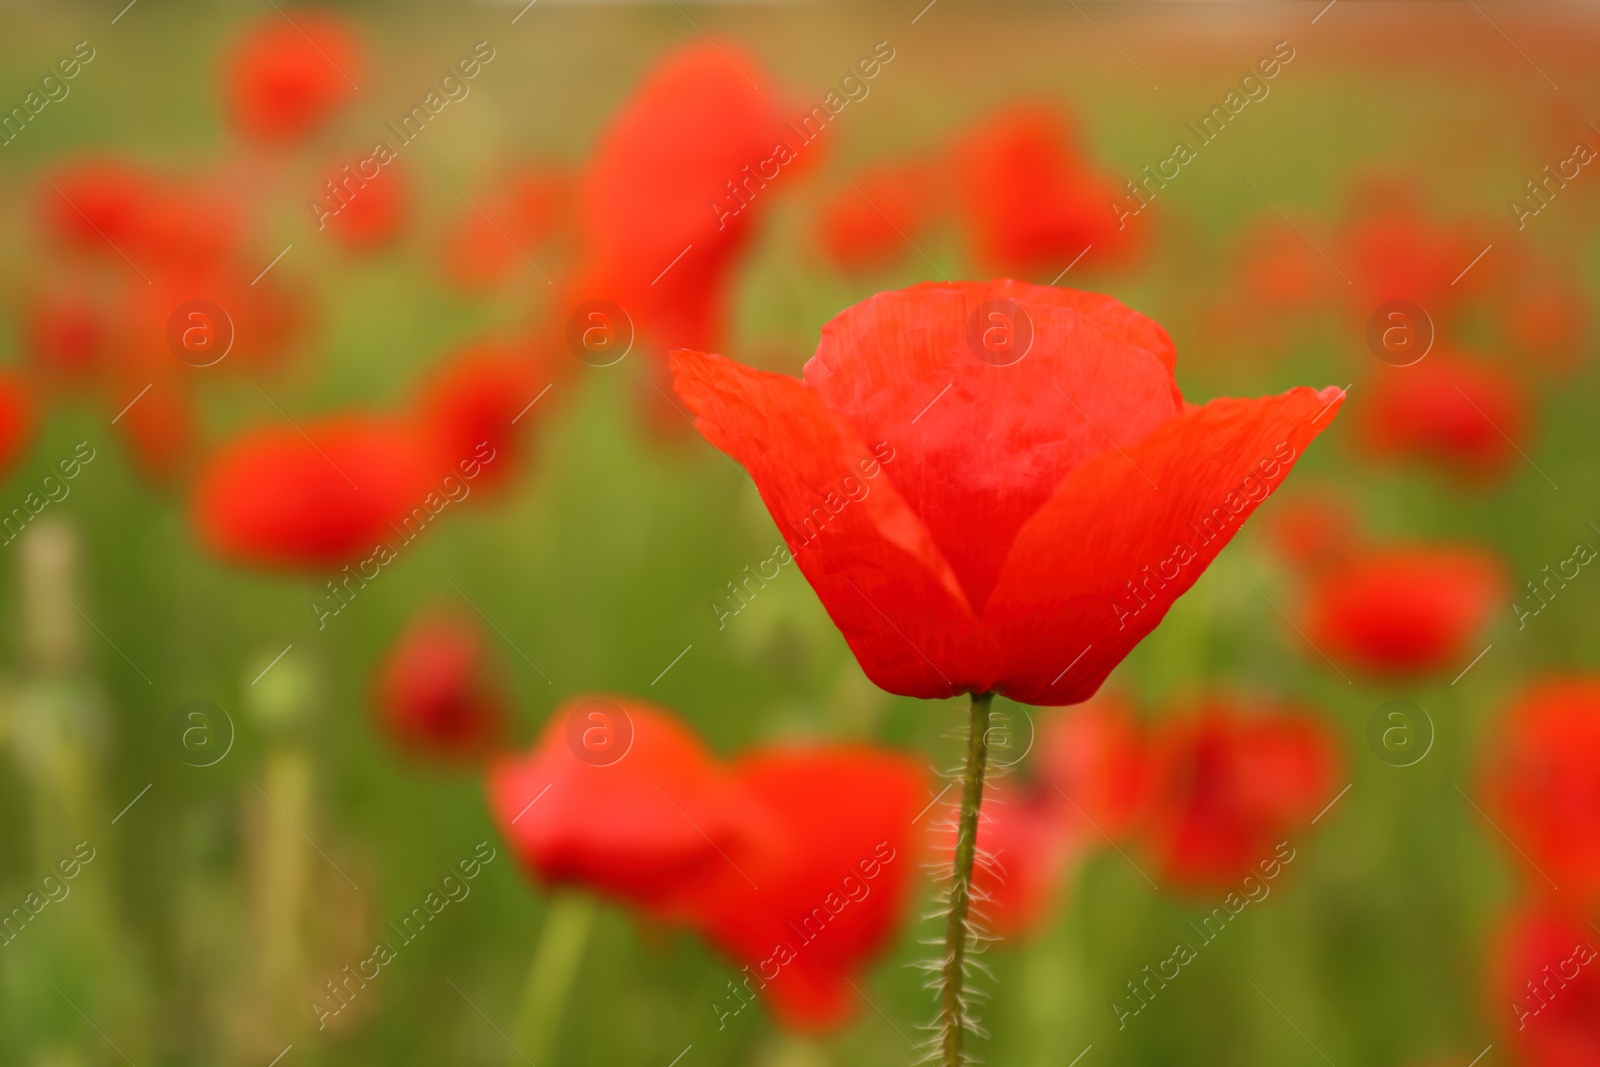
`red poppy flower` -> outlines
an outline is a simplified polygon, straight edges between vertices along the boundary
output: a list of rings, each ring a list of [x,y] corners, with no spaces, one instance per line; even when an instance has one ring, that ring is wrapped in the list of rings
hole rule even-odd
[[[824,204],[818,223],[818,235],[825,254],[840,270],[859,271],[880,267],[908,254],[935,212],[940,195],[939,177],[929,163],[920,159],[879,163],[858,173]]]
[[[107,352],[112,332],[111,311],[105,300],[84,293],[38,293],[27,300],[24,309],[23,346],[31,363],[53,378],[82,381],[100,369]]]
[[[1475,223],[1443,223],[1426,215],[1421,191],[1409,181],[1380,178],[1363,179],[1351,196],[1353,217],[1335,257],[1349,274],[1356,312],[1364,319],[1380,304],[1393,300],[1407,300],[1419,304],[1441,325],[1458,303],[1479,293],[1494,291],[1498,264],[1493,261],[1472,263],[1493,237]]]
[[[330,171],[324,180],[338,189],[338,195],[324,193],[321,204],[332,212],[324,216],[319,212],[319,229],[325,226],[329,234],[347,249],[357,252],[370,252],[387,246],[398,238],[408,220],[410,196],[410,184],[400,163],[395,161],[379,167],[374,177],[366,178],[348,166]]]
[[[468,346],[445,362],[421,388],[417,408],[417,421],[436,440],[442,468],[453,472],[462,460],[491,454],[494,458],[483,465],[473,484],[475,488],[503,484],[516,470],[521,457],[521,434],[537,416],[530,406],[552,382],[529,347],[483,341]]]
[[[728,767],[718,765],[689,731],[659,708],[620,698],[581,698],[559,708],[529,756],[498,761],[487,775],[490,808],[516,855],[542,882],[586,886],[644,909],[655,918],[688,924],[746,968],[737,993],[730,991],[722,1011],[736,1014],[750,998],[765,997],[781,1021],[807,1030],[837,1024],[856,1003],[848,983],[891,936],[902,913],[919,857],[911,819],[926,802],[925,778],[914,763],[897,755],[851,746],[751,753]],[[602,731],[601,744],[590,746],[585,738],[590,730]]]
[[[1507,344],[1512,354],[1520,360],[1525,359],[1556,373],[1571,373],[1578,369],[1589,332],[1590,314],[1582,289],[1557,270],[1536,271],[1509,299],[1505,311],[1504,326]]]
[[[569,212],[570,182],[566,174],[540,167],[528,167],[515,172],[486,193],[473,197],[476,205],[465,208],[445,234],[441,266],[447,278],[463,288],[481,290],[502,283],[527,266],[524,256],[532,257],[547,241]]]
[[[1074,823],[1088,822],[1097,839],[1101,833],[1113,839],[1123,835],[1141,810],[1148,775],[1145,737],[1123,700],[1103,694],[1081,708],[1045,716],[1039,724],[1038,744],[1040,773],[1048,787],[1070,811]]]
[[[1304,629],[1312,643],[1335,662],[1381,677],[1418,676],[1462,665],[1476,650],[1476,637],[1500,602],[1506,585],[1501,564],[1492,553],[1473,547],[1427,546],[1360,550],[1315,578],[1306,607]]]
[[[1381,368],[1369,386],[1358,428],[1365,447],[1376,455],[1430,460],[1469,480],[1484,480],[1502,473],[1519,458],[1518,448],[1529,452],[1530,406],[1526,391],[1517,379],[1496,365],[1435,352],[1412,366]]]
[[[1004,938],[1020,938],[1044,920],[1075,860],[1105,840],[1123,835],[1144,797],[1144,742],[1122,702],[1102,696],[1086,706],[1041,717],[1030,745],[1036,758],[1021,768],[1020,780],[1004,776],[986,785],[977,841],[981,861],[974,871],[974,888],[988,933]],[[939,827],[938,835],[947,849],[954,843],[949,822]]]
[[[141,168],[114,160],[84,160],[59,169],[38,188],[40,215],[47,234],[69,248],[98,255],[117,256],[116,247],[128,247],[141,241],[149,226],[149,218],[159,194],[157,181]]]
[[[1503,1021],[1507,1044],[1517,1053],[1517,1061],[1530,1067],[1589,1067],[1600,1062],[1600,936],[1584,922],[1554,913],[1526,911],[1509,919],[1499,939],[1490,1008]]]
[[[381,728],[403,750],[417,757],[449,763],[469,762],[484,756],[501,740],[506,719],[506,702],[490,671],[481,629],[459,616],[419,616],[406,627],[379,665],[376,673],[374,706]]]
[[[1081,150],[1069,117],[1050,103],[1009,106],[987,117],[953,146],[951,154],[953,189],[980,263],[990,272],[1023,275],[1047,272],[1052,277],[1092,246],[1095,263],[1129,258],[1144,232],[1141,219],[1125,219],[1122,228],[1108,204],[1122,193],[1114,180],[1094,172]]]
[[[31,392],[23,380],[13,373],[0,372],[0,473],[10,471],[22,457],[35,429],[34,403]]]
[[[1006,939],[1016,939],[1037,928],[1047,914],[1071,862],[1086,850],[1094,831],[1050,786],[1037,782],[1031,788],[1003,779],[986,785],[977,838],[978,860],[973,873],[973,889],[978,918],[988,935]],[[953,826],[946,824],[942,842],[948,850],[954,843]]]
[[[291,9],[265,18],[252,27],[227,60],[223,76],[228,113],[235,130],[252,140],[270,145],[300,142],[315,134],[354,93],[361,74],[361,49],[354,31],[344,20],[317,10]]]
[[[1294,849],[1289,840],[1336,795],[1337,745],[1329,731],[1313,716],[1296,710],[1268,715],[1245,714],[1228,704],[1213,700],[1195,712],[1161,721],[1151,738],[1151,789],[1142,836],[1162,867],[1162,879],[1191,889],[1214,890],[1239,887],[1244,876],[1265,874],[1262,864],[1293,861]]]
[[[690,903],[698,930],[736,960],[745,963],[779,1019],[793,1027],[810,1030],[832,1028],[853,1015],[861,1000],[849,983],[889,943],[905,913],[921,857],[914,819],[927,800],[926,775],[918,764],[898,754],[863,747],[831,746],[824,748],[754,752],[733,763],[733,781],[768,824],[759,833],[742,837],[728,855],[740,870],[725,870],[716,885]]]
[[[1357,521],[1348,504],[1341,498],[1329,493],[1299,495],[1278,505],[1269,528],[1269,536],[1278,553],[1295,566],[1313,572],[1335,565],[1348,557],[1361,541]]]
[[[1590,901],[1600,898],[1600,677],[1550,679],[1533,687],[1518,699],[1495,730],[1495,741],[1485,749],[1484,791],[1490,810],[1520,851],[1542,874],[1530,874],[1527,883],[1541,889],[1549,878],[1564,891]]]
[[[578,183],[577,216],[585,256],[565,308],[598,298],[620,304],[650,346],[711,346],[722,338],[732,263],[750,240],[755,221],[774,200],[773,186],[820,149],[787,123],[778,101],[760,86],[773,81],[740,46],[725,42],[692,44],[673,53],[652,69],[602,133]]]
[[[169,483],[181,473],[192,451],[197,435],[197,429],[192,399],[188,391],[169,376],[150,384],[150,388],[122,411],[117,426],[136,465],[145,478],[156,483]],[[139,392],[136,387],[128,390],[131,395]]]
[[[412,426],[390,419],[340,415],[320,422],[270,426],[245,433],[224,446],[198,475],[193,498],[193,516],[202,539],[214,552],[241,562],[317,569],[346,563],[373,552],[378,545],[403,536],[399,524],[407,524],[420,509],[422,527],[434,511],[427,503],[433,497],[442,501],[434,452]]]
[[[1225,278],[1226,294],[1209,315],[1209,323],[1218,336],[1218,347],[1235,359],[1241,346],[1280,356],[1300,330],[1307,328],[1318,311],[1330,304],[1330,280],[1336,285],[1339,277],[1297,229],[1274,214],[1248,229],[1238,243],[1231,270]]]
[[[1276,397],[1185,406],[1174,381],[1174,349],[1161,327],[1105,296],[1002,281],[924,285],[871,298],[830,321],[802,380],[756,371],[712,354],[673,352],[677,388],[707,439],[746,466],[801,567],[872,681],[891,692],[934,699],[962,692],[999,692],[1026,704],[1064,704],[1084,701],[1199,575],[1330,419],[1343,394],[1300,388]]]
[[[724,771],[690,729],[662,709],[629,698],[596,696],[570,700],[555,711],[527,756],[501,758],[492,763],[486,780],[490,811],[519,859],[542,883],[585,887],[645,909],[656,919],[683,921],[689,901],[723,876],[724,852],[747,833],[744,824],[753,814],[736,801]]]

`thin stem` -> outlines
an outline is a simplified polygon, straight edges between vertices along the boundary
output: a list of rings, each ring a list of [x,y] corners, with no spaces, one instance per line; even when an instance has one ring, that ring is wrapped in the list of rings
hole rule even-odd
[[[591,896],[575,893],[559,893],[551,898],[529,970],[512,1032],[512,1052],[505,1062],[521,1067],[525,1062],[546,1063],[554,1046],[573,982],[582,960],[598,909],[597,901]]]
[[[971,895],[971,878],[975,859],[979,812],[988,757],[988,734],[993,693],[972,694],[969,732],[957,837],[953,861],[949,908],[946,927],[942,1001],[943,1060],[945,1067],[958,1067],[962,1064],[965,1021],[963,1006],[964,967],[969,938],[968,918]]]

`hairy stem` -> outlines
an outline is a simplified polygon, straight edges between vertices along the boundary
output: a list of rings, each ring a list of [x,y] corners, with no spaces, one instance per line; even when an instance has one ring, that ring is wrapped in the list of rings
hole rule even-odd
[[[958,1067],[962,1064],[965,1020],[962,1005],[965,961],[969,940],[968,918],[979,814],[988,755],[988,733],[993,693],[972,694],[969,731],[957,837],[953,860],[949,907],[947,918],[941,1011],[944,1067]]]

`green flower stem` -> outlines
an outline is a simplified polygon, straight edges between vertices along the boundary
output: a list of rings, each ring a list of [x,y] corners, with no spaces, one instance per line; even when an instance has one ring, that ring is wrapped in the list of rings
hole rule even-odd
[[[962,1003],[965,959],[969,941],[968,920],[979,813],[988,757],[988,734],[993,693],[972,694],[969,731],[957,838],[953,860],[949,907],[947,916],[941,1013],[944,1066],[959,1067],[963,1063],[964,1019]]]
[[[548,1062],[576,972],[581,962],[598,909],[596,899],[585,894],[564,892],[554,895],[550,900],[526,981],[513,1030],[514,1053],[506,1062],[522,1066],[525,1056],[539,1065]]]

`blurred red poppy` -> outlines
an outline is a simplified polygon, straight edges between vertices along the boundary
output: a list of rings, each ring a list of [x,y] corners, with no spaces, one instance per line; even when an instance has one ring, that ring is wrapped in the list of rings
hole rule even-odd
[[[1045,920],[1073,860],[1085,851],[1094,832],[1050,786],[1038,782],[1030,786],[1001,778],[986,785],[977,837],[978,859],[972,876],[976,916],[986,935],[1013,940],[1033,931]],[[941,842],[948,850],[954,843],[953,825],[946,822]]]
[[[1227,287],[1208,312],[1208,323],[1218,338],[1218,346],[1235,358],[1242,347],[1279,357],[1301,330],[1311,326],[1313,315],[1332,305],[1330,280],[1336,284],[1339,277],[1301,232],[1275,214],[1257,222],[1237,241],[1232,268],[1219,278]]]
[[[1484,749],[1483,792],[1490,810],[1521,853],[1539,872],[1528,876],[1527,884],[1541,891],[1553,881],[1565,893],[1592,904],[1600,899],[1600,677],[1548,678],[1529,689],[1512,706],[1495,728],[1492,743]]]
[[[143,168],[114,159],[90,159],[58,167],[38,188],[40,214],[46,234],[66,248],[98,255],[117,256],[116,248],[137,244],[146,232],[158,193],[157,181]]]
[[[1360,180],[1350,196],[1351,221],[1334,256],[1349,274],[1355,310],[1364,320],[1377,306],[1392,300],[1407,300],[1421,305],[1439,326],[1446,325],[1458,304],[1484,292],[1493,292],[1498,274],[1497,262],[1473,262],[1494,239],[1485,227],[1472,222],[1445,223],[1426,215],[1422,191],[1412,180],[1375,176]]]
[[[1126,832],[1143,799],[1145,765],[1142,739],[1123,702],[1103,695],[1083,707],[1041,716],[1032,743],[1035,759],[1020,769],[1020,778],[1000,777],[986,785],[978,836],[980,862],[974,871],[974,887],[987,933],[1009,939],[1027,935],[1045,919],[1075,861],[1108,839],[1114,840]],[[947,850],[954,842],[948,821],[935,831]]]
[[[487,193],[480,193],[459,214],[444,236],[441,264],[445,276],[456,285],[469,289],[485,289],[503,282],[528,265],[526,259],[539,250],[570,214],[570,180],[567,174],[545,167],[524,167],[497,181]]]
[[[571,699],[556,709],[527,755],[502,757],[492,763],[485,778],[490,812],[521,862],[543,883],[585,887],[643,908],[655,918],[670,921],[686,919],[688,901],[722,876],[723,852],[744,834],[749,811],[729,798],[733,791],[724,771],[689,728],[662,708],[629,698],[594,696]]]
[[[736,1014],[748,1000],[763,995],[784,1023],[807,1030],[837,1025],[855,1008],[849,981],[885,946],[902,916],[919,857],[911,819],[926,802],[925,778],[916,764],[900,755],[858,747],[775,749],[747,754],[726,768],[716,763],[692,734],[661,708],[623,698],[578,698],[557,709],[531,753],[495,762],[487,777],[490,810],[520,861],[543,882],[585,886],[645,909],[654,918],[687,924],[746,967],[720,1012]],[[587,730],[624,731],[629,743],[618,751],[588,746],[583,739]]]
[[[1313,644],[1337,663],[1380,677],[1412,677],[1463,666],[1477,650],[1475,640],[1507,589],[1503,568],[1496,556],[1481,548],[1434,545],[1378,548],[1359,551],[1315,577],[1306,604],[1304,629]]]
[[[1589,1067],[1600,1062],[1600,934],[1579,919],[1552,912],[1526,910],[1509,918],[1500,934],[1489,1006],[1502,1021],[1504,1037],[1517,1056],[1517,1062],[1532,1067]]]
[[[1526,360],[1557,374],[1571,374],[1581,366],[1591,318],[1582,290],[1566,273],[1549,269],[1532,271],[1521,277],[1522,284],[1508,296],[1504,322],[1505,340],[1512,356],[1520,362]]]
[[[536,421],[538,409],[529,407],[553,381],[553,367],[548,371],[530,346],[495,342],[476,342],[448,358],[420,388],[416,406],[418,422],[436,444],[441,467],[448,472],[487,444],[495,458],[484,466],[473,485],[484,488],[503,484],[516,473],[522,453],[521,436]]]
[[[1143,802],[1148,772],[1146,742],[1141,729],[1123,700],[1103,693],[1082,707],[1042,717],[1038,730],[1039,767],[1042,780],[1070,811],[1074,823],[1088,822],[1095,834],[1117,839],[1127,831]]]
[[[187,390],[169,375],[155,382],[120,413],[117,426],[140,473],[152,483],[169,483],[181,475],[198,435],[192,399]]]
[[[927,776],[917,763],[897,753],[860,746],[839,745],[813,748],[769,749],[744,755],[731,766],[734,784],[759,811],[767,827],[738,841],[728,855],[739,871],[726,870],[708,892],[690,903],[699,930],[756,975],[780,1021],[807,1031],[836,1027],[855,1014],[861,1000],[849,983],[890,941],[904,918],[921,859],[920,831],[912,822],[928,799]]]
[[[81,293],[63,292],[34,293],[24,303],[23,348],[31,363],[51,378],[75,382],[85,381],[102,367],[112,331],[111,310],[104,298]]]
[[[925,285],[873,297],[831,320],[802,380],[746,368],[722,357],[684,350],[672,353],[677,388],[707,439],[747,467],[796,559],[871,680],[891,692],[932,699],[962,692],[999,692],[1023,703],[1066,704],[1084,701],[1206,567],[1330,419],[1343,393],[1299,388],[1275,397],[1185,406],[1174,379],[1175,352],[1162,328],[1106,296],[1002,281]]]
[[[1091,247],[1096,265],[1126,260],[1139,250],[1145,227],[1141,218],[1128,219],[1121,228],[1109,203],[1122,192],[1111,178],[1095,173],[1081,148],[1070,118],[1057,105],[1041,103],[1011,105],[987,116],[954,144],[951,150],[951,177],[960,215],[974,245],[976,257],[987,272],[1021,276],[1043,272],[1054,276]]]
[[[1366,449],[1377,456],[1431,460],[1467,480],[1484,481],[1504,473],[1510,463],[1518,460],[1518,448],[1529,451],[1530,405],[1524,386],[1514,377],[1496,365],[1435,351],[1418,363],[1405,367],[1381,367],[1369,385],[1358,425],[1359,435]]]
[[[436,456],[410,425],[393,419],[346,415],[297,426],[273,425],[247,432],[223,446],[198,475],[192,501],[193,517],[202,540],[216,553],[239,562],[316,569],[349,562],[372,553],[379,543],[403,536],[395,524],[404,522],[438,486]]]
[[[377,667],[374,683],[374,707],[381,730],[401,749],[412,756],[446,764],[470,763],[486,756],[501,742],[506,722],[506,701],[490,669],[481,629],[459,615],[431,614],[413,618]]]
[[[10,471],[23,457],[32,438],[36,423],[35,406],[31,390],[20,376],[8,371],[0,371],[0,474]]]
[[[841,270],[860,271],[881,267],[910,253],[913,245],[934,215],[940,196],[940,177],[928,161],[912,159],[875,164],[857,173],[823,205],[817,224],[819,241],[827,257]]]
[[[331,236],[349,251],[368,252],[388,246],[401,235],[408,220],[410,207],[410,183],[401,163],[395,161],[378,168],[374,177],[365,177],[348,168],[331,170],[324,179],[338,190],[338,196],[327,192],[322,198],[322,205],[332,212],[324,216],[319,212],[319,230],[324,225]]]
[[[303,141],[317,132],[354,93],[362,71],[361,46],[352,25],[322,10],[291,8],[263,18],[251,28],[224,62],[223,79],[228,116],[237,133],[263,144],[285,144]]]
[[[772,188],[823,148],[786,123],[780,100],[756,86],[773,84],[773,78],[740,46],[723,41],[688,44],[656,64],[608,123],[579,177],[576,211],[584,257],[563,309],[601,298],[622,306],[651,353],[673,346],[707,347],[719,344],[724,334],[732,266],[776,195]]]
[[[1339,761],[1337,741],[1315,716],[1298,710],[1276,710],[1271,714],[1252,714],[1229,702],[1210,700],[1195,711],[1161,720],[1151,733],[1151,790],[1141,833],[1162,871],[1161,880],[1196,890],[1236,889],[1246,875],[1259,874],[1261,863],[1293,859],[1292,842],[1287,858],[1278,849],[1335,797]]]
[[[1316,572],[1341,563],[1359,544],[1361,537],[1357,520],[1346,501],[1330,492],[1300,494],[1276,505],[1268,531],[1273,547],[1290,563],[1308,572]]]

